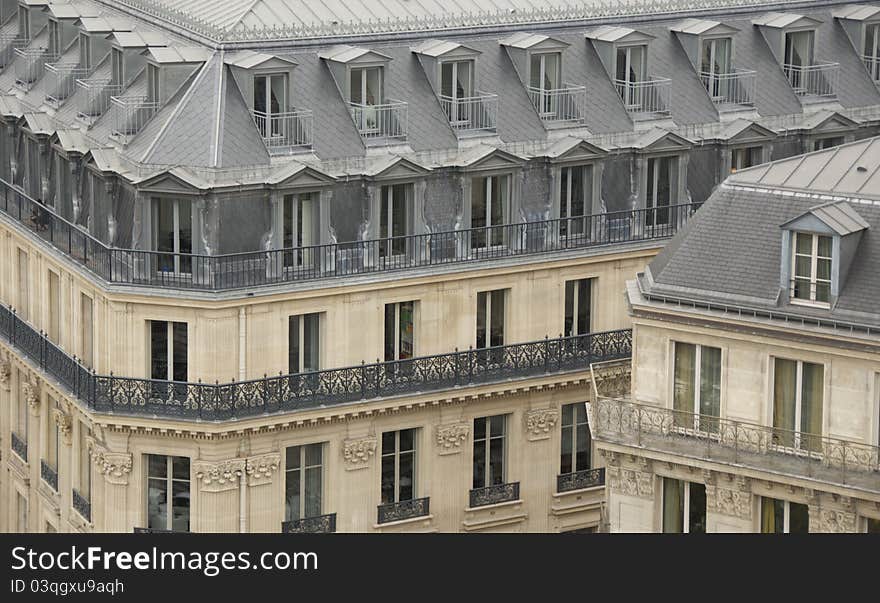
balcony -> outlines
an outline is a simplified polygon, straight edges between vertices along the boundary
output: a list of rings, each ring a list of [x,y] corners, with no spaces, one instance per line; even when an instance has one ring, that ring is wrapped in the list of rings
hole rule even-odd
[[[89,69],[80,67],[78,61],[47,63],[45,67],[47,81],[45,102],[57,108],[76,91],[76,81],[89,75]]]
[[[627,111],[632,115],[640,118],[663,117],[668,116],[670,99],[671,80],[667,78],[653,78],[649,80],[637,81],[615,80],[615,87]]]
[[[47,48],[15,48],[15,85],[26,91],[43,75],[46,63],[57,58],[50,55]]]
[[[282,113],[275,113],[269,114],[258,111],[253,111],[253,117],[256,125],[270,154],[277,155],[289,154],[299,151],[311,150],[313,137],[313,113],[309,109]]]
[[[111,135],[124,144],[137,134],[159,109],[159,102],[150,100],[145,96],[135,95],[127,96],[111,96],[111,104],[113,129]]]
[[[27,464],[28,459],[28,449],[27,442],[19,436],[13,431],[11,434],[11,448],[14,453]]]
[[[0,306],[0,335],[49,376],[64,386],[87,407],[96,412],[171,418],[182,420],[230,420],[382,398],[408,394],[420,394],[555,374],[584,371],[592,363],[630,358],[632,349],[632,330],[600,332],[412,358],[407,360],[383,362],[225,383],[174,382],[94,374],[7,308]]]
[[[520,497],[520,482],[515,482],[488,486],[488,487],[472,489],[469,494],[469,508],[475,508],[509,502],[518,501]]]
[[[90,522],[91,520],[91,508],[89,500],[88,500],[75,489],[72,489],[72,503],[73,507],[81,517]]]
[[[710,73],[702,72],[700,76],[704,86],[713,102],[720,110],[733,109],[740,107],[752,107],[754,103],[756,84],[756,71],[742,71],[738,70],[730,73]]]
[[[565,83],[562,89],[545,89],[528,87],[528,93],[532,104],[544,123],[548,125],[578,125],[584,122],[586,102],[586,87]]]
[[[871,78],[876,84],[880,85],[880,57],[865,55],[862,57],[866,68],[868,71]]]
[[[795,94],[806,100],[813,98],[821,100],[835,98],[839,74],[839,63],[823,63],[807,66],[784,64],[783,70]]]
[[[589,420],[594,438],[598,442],[627,445],[674,454],[687,458],[708,460],[801,478],[806,477],[824,482],[880,491],[880,448],[871,445],[722,418],[703,416],[619,399],[599,398],[596,402],[588,403]]]
[[[313,533],[332,533],[336,532],[336,514],[332,513],[314,517],[290,521],[286,521],[282,523],[282,533],[300,534]]]
[[[605,469],[603,468],[590,469],[566,474],[557,475],[557,492],[559,493],[604,486],[605,482]]]
[[[25,47],[30,43],[29,39],[18,37],[18,33],[7,33],[0,35],[0,68],[5,67],[14,61],[16,57],[15,51]]]
[[[370,240],[212,256],[192,254],[180,254],[109,247],[79,227],[72,224],[6,181],[0,180],[0,214],[20,225],[106,282],[154,287],[222,291],[286,283],[420,269],[433,266],[479,262],[634,243],[660,241],[671,237],[683,227],[699,204],[687,204],[580,216],[569,218]]]
[[[383,524],[401,521],[425,516],[429,515],[429,498],[412,499],[378,506],[378,515],[377,524]]]
[[[390,99],[387,104],[371,104],[349,103],[351,116],[363,139],[367,142],[405,142],[407,136],[408,114],[408,105],[404,102]]]
[[[122,94],[122,86],[110,83],[110,78],[88,78],[76,80],[76,86],[81,91],[77,118],[91,126],[97,118],[107,111],[111,103],[111,97]]]
[[[498,102],[498,95],[479,92],[478,96],[454,99],[450,97],[439,96],[440,103],[451,127],[458,136],[465,136],[469,134],[496,133]]]
[[[133,534],[143,534],[166,533],[177,533],[170,530],[157,529],[151,528],[133,527]]]
[[[58,477],[56,469],[52,467],[45,461],[41,459],[41,477],[43,481],[51,487],[54,491],[58,492]]]

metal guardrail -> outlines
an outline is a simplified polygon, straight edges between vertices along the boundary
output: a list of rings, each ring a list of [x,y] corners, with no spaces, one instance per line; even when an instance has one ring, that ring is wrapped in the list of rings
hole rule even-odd
[[[336,514],[332,513],[319,516],[290,521],[286,521],[282,523],[282,533],[294,533],[298,534],[309,533],[332,533],[336,532]]]
[[[527,89],[530,99],[538,114],[545,123],[570,122],[582,123],[585,117],[586,99],[586,87],[565,83],[563,87],[558,89],[547,89],[531,87]]]
[[[835,97],[839,75],[839,63],[824,63],[812,65],[798,65],[784,64],[783,69],[792,88],[798,96]]]
[[[15,85],[28,91],[44,72],[44,67],[48,61],[57,60],[57,56],[50,55],[48,48],[36,47],[38,48],[15,48]]]
[[[716,105],[735,105],[752,106],[754,102],[757,77],[757,72],[750,70],[742,71],[738,70],[730,73],[713,73],[701,72],[700,77],[707,92]]]
[[[28,462],[28,443],[12,430],[11,435],[11,448],[14,453],[21,458],[24,462]]]
[[[89,69],[80,67],[78,61],[47,63],[45,67],[47,81],[46,84],[46,94],[45,99],[47,103],[57,107],[74,93],[76,89],[76,80],[86,78],[89,74]]]
[[[0,68],[5,67],[12,63],[16,57],[16,50],[26,47],[30,43],[30,39],[18,37],[18,33],[8,33],[0,35]]]
[[[557,476],[557,493],[561,493],[590,488],[604,486],[605,482],[605,467],[579,471],[566,474],[561,474]]]
[[[647,80],[639,81],[615,80],[615,87],[627,111],[634,114],[669,114],[670,108],[671,79],[666,78],[654,78]]]
[[[90,522],[91,520],[91,508],[90,501],[80,494],[76,489],[72,489],[72,506],[83,518]]]
[[[382,524],[427,516],[430,512],[429,497],[413,499],[380,505],[378,507],[378,514],[377,523]]]
[[[862,59],[869,73],[872,80],[876,83],[880,83],[880,57],[867,55],[863,55]]]
[[[267,113],[253,110],[253,118],[267,148],[271,154],[280,154],[289,153],[299,149],[306,150],[312,148],[313,138],[313,112],[309,110],[298,110],[280,113]]]
[[[495,132],[497,123],[498,101],[498,95],[479,92],[477,96],[462,98],[454,98],[443,96],[439,97],[440,103],[453,130],[457,133],[480,132]]]
[[[130,95],[126,96],[111,96],[110,100],[113,117],[113,126],[112,135],[125,142],[131,137],[137,134],[159,109],[160,105],[158,101],[152,101],[142,95]]]
[[[121,94],[123,90],[122,85],[112,83],[109,77],[76,79],[76,86],[84,92],[79,97],[78,118],[89,124],[106,112],[110,106],[112,97]]]
[[[397,361],[384,362],[223,383],[179,382],[100,375],[93,373],[20,318],[12,309],[0,307],[0,335],[47,374],[58,381],[93,411],[179,419],[220,421],[303,410],[317,407],[406,394],[429,392],[586,369],[591,363],[631,357],[632,330],[618,330],[462,351]]]
[[[349,103],[351,116],[362,137],[367,140],[374,139],[395,139],[406,140],[408,121],[408,103],[392,99],[387,104],[371,104]]]
[[[685,204],[655,208],[595,214],[569,218],[361,241],[212,256],[114,248],[109,247],[80,227],[69,222],[13,185],[0,178],[0,211],[107,282],[142,286],[220,291],[318,279],[416,269],[432,266],[478,261],[669,238],[685,225],[700,204]]]
[[[475,508],[507,502],[517,501],[520,497],[520,482],[514,482],[473,489],[469,493],[469,504],[470,508]]]
[[[58,475],[56,469],[52,467],[45,461],[41,460],[41,479],[50,486],[53,490],[58,491]]]

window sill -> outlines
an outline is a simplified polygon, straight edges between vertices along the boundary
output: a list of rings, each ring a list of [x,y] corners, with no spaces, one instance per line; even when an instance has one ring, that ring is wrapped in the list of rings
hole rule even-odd
[[[814,301],[795,298],[790,297],[789,302],[791,305],[800,306],[823,309],[830,309],[831,305],[829,302],[820,302]]]

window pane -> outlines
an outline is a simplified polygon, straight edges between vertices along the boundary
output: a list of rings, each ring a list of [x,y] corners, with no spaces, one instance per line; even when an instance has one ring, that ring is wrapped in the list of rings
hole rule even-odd
[[[809,532],[809,513],[807,505],[795,503],[789,503],[789,533],[795,534],[800,533],[804,534]]]
[[[414,498],[415,475],[415,452],[412,451],[400,454],[399,463],[399,495],[398,500],[410,500]]]
[[[575,311],[574,302],[576,281],[565,281],[564,320],[564,332],[565,336],[571,336],[575,334],[574,328],[575,324]]]
[[[490,439],[490,451],[489,485],[504,484],[504,439],[500,437]]]
[[[298,469],[300,467],[301,451],[301,447],[297,446],[293,446],[286,449],[286,460],[285,464],[286,470]]]
[[[589,469],[591,464],[591,435],[587,423],[579,423],[576,428],[576,456],[575,471],[581,471]],[[577,406],[583,406],[579,402]]]
[[[148,455],[148,477],[164,478],[163,479],[167,477],[167,460],[165,456],[152,455]]]
[[[407,359],[412,358],[414,354],[414,302],[403,302],[399,304],[399,359]]]
[[[301,478],[302,472],[298,469],[286,471],[285,490],[285,512],[287,521],[297,520],[302,518],[300,513],[301,505],[301,499],[300,495],[301,489]]]
[[[177,480],[189,480],[190,476],[190,467],[189,458],[185,457],[172,457],[172,464],[173,478]]]
[[[505,290],[496,290],[491,293],[491,337],[490,346],[500,346],[504,344],[504,328],[505,306]]]
[[[396,304],[385,304],[384,319],[384,355],[386,361],[396,360],[396,349],[395,314]]]
[[[361,69],[352,69],[350,75],[350,102],[359,104],[363,103],[363,96],[362,92],[363,80],[363,73]]]
[[[796,253],[799,254],[812,255],[812,235],[801,233],[797,233],[796,238]]]
[[[706,493],[704,484],[693,483],[689,483],[689,519],[689,533],[706,533]]]
[[[320,314],[309,314],[304,316],[303,352],[304,364],[304,371],[315,371],[319,370],[319,360],[320,356],[319,343],[319,336]]]
[[[301,369],[300,358],[301,351],[300,348],[300,330],[299,326],[300,316],[290,316],[289,319],[288,329],[289,349],[288,355],[289,373],[299,373]]]
[[[720,416],[721,367],[721,350],[717,348],[701,346],[700,410],[700,414],[716,417]]]
[[[305,517],[314,517],[322,514],[322,467],[318,466],[306,470],[305,475],[305,506],[304,513]]]
[[[775,362],[774,385],[774,413],[773,426],[787,431],[774,433],[775,442],[788,446],[792,446],[794,442],[791,432],[795,429],[795,409],[796,395],[797,361],[776,358]]]
[[[563,425],[561,432],[561,454],[560,473],[565,474],[573,472],[575,470],[573,466],[572,460],[574,429],[571,425],[567,426]]]
[[[184,382],[188,381],[188,371],[187,356],[188,352],[187,331],[187,323],[174,322],[173,327],[173,380]]]
[[[498,437],[504,435],[505,421],[506,418],[505,415],[497,415],[490,418],[491,437]]]
[[[479,292],[477,296],[477,318],[476,341],[476,348],[482,348],[487,347],[488,343],[486,338],[487,320],[487,316],[488,292]]]
[[[167,480],[163,479],[152,479],[151,477],[148,481],[148,527],[151,529],[157,529],[164,530],[168,529],[167,522],[167,515],[168,511],[167,504]]]
[[[407,429],[399,431],[399,449],[401,452],[406,451],[413,451],[415,448],[415,429]]]
[[[386,454],[386,442],[384,433],[383,438],[383,453],[381,467],[381,496],[383,504],[395,502],[395,453]],[[394,432],[391,432],[392,438]]]
[[[306,466],[313,467],[322,465],[323,449],[323,445],[319,443],[317,444],[312,444],[305,447],[305,460]]]
[[[804,433],[822,435],[823,394],[824,378],[824,369],[822,365],[803,362],[802,367],[801,418],[800,431]],[[811,450],[821,450],[821,438],[802,438],[802,447]]]
[[[486,486],[486,439],[475,440],[473,446],[473,488],[481,488]]]
[[[189,482],[174,481],[172,484],[173,497],[172,502],[172,524],[171,529],[175,531],[185,532],[189,531],[189,519],[190,501]]]
[[[590,314],[591,306],[591,279],[582,279],[578,281],[578,297],[577,320],[577,334],[580,335],[589,333],[591,326]]]
[[[675,416],[675,425],[690,426],[691,413],[694,413],[695,385],[696,346],[692,344],[674,342],[674,377],[673,408],[677,412]]]
[[[684,497],[684,483],[678,480],[667,478],[663,478],[663,533],[683,533]]]
[[[441,64],[441,95],[447,97],[453,97],[453,62],[445,62]]]
[[[775,499],[764,497],[761,500],[761,533],[772,534],[784,533],[784,502]]]
[[[151,378],[159,380],[168,380],[168,323],[161,321],[150,321],[151,345]]]

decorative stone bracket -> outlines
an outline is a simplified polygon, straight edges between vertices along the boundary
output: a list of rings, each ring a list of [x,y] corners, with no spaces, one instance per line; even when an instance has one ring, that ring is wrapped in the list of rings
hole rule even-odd
[[[374,455],[377,445],[377,440],[373,435],[367,437],[351,440],[345,440],[343,446],[343,455],[347,470],[356,470],[369,467],[370,458]]]
[[[40,409],[40,391],[39,382],[36,375],[30,374],[22,384],[22,392],[29,407],[33,415],[39,415]]]
[[[194,461],[193,470],[195,476],[201,483],[200,489],[205,492],[219,492],[237,489],[246,471],[246,459],[230,459],[219,461]]]
[[[707,510],[715,513],[748,520],[752,518],[752,497],[749,479],[740,476],[735,479],[729,475],[727,480],[718,480],[715,472],[707,471],[704,473],[705,481]]]
[[[64,444],[69,446],[72,442],[72,425],[73,423],[71,413],[55,407],[52,411],[52,415],[53,419],[57,425],[61,437]]]
[[[438,454],[443,455],[455,454],[461,452],[463,444],[466,442],[469,434],[469,424],[465,423],[455,423],[457,424],[441,425],[437,426],[435,434],[438,450]]]
[[[11,363],[9,359],[8,353],[0,352],[0,387],[5,390],[8,391],[10,387]]]
[[[654,493],[654,475],[650,463],[647,459],[640,459],[641,468],[630,468],[621,466],[619,457],[612,452],[608,457],[608,465],[605,470],[608,484],[611,489],[623,495],[649,499],[653,499]]]
[[[532,409],[525,412],[524,417],[524,422],[528,439],[532,441],[547,439],[549,438],[553,429],[558,421],[559,411],[554,408],[543,408],[541,409]]]
[[[94,438],[90,437],[87,440],[89,453],[90,457],[95,464],[99,472],[104,475],[106,481],[111,484],[120,485],[128,485],[128,477],[132,469],[132,455],[129,453],[110,452]]]
[[[247,458],[246,463],[246,472],[249,486],[259,486],[271,483],[275,472],[280,468],[280,453],[268,453]]]

